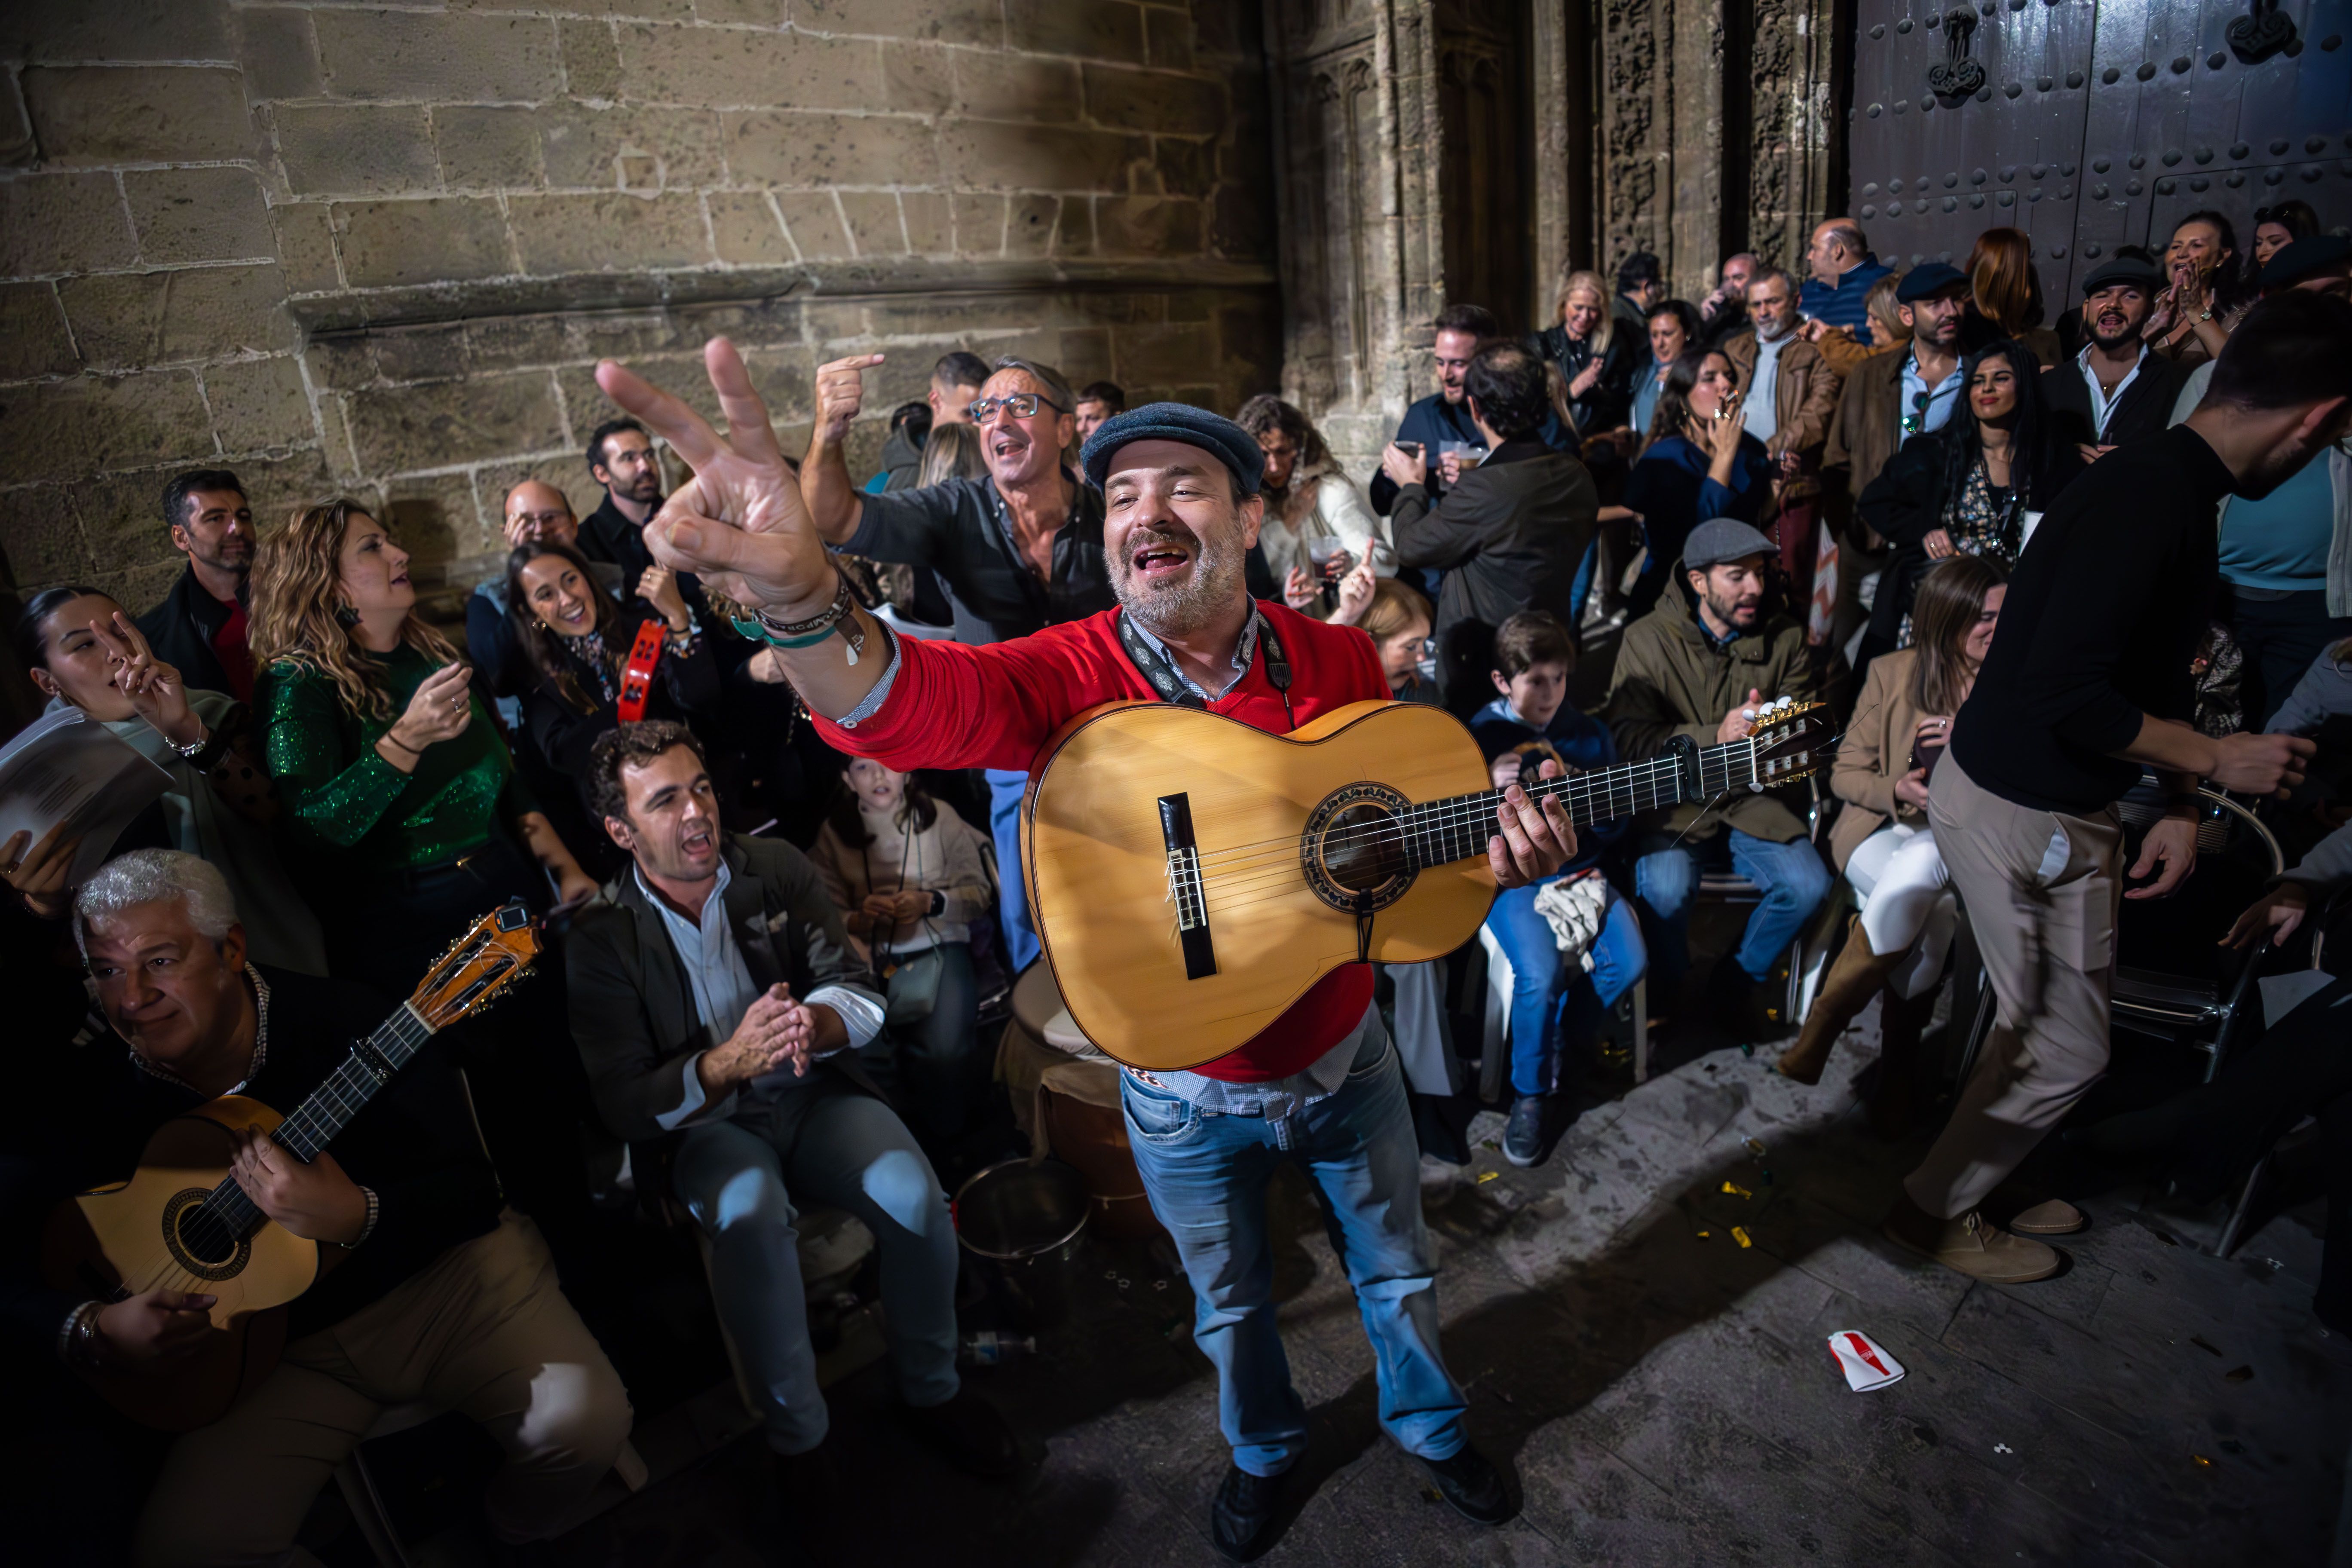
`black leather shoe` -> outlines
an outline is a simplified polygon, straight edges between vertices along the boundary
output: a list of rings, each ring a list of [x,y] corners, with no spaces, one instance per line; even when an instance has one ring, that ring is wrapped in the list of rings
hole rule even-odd
[[[1508,1119],[1503,1140],[1503,1153],[1512,1165],[1524,1168],[1540,1163],[1543,1157],[1544,1121],[1548,1100],[1541,1096],[1522,1096],[1516,1100]]]
[[[1421,1460],[1447,1503],[1465,1518],[1489,1527],[1506,1522],[1517,1513],[1501,1473],[1472,1446],[1465,1444],[1454,1456],[1444,1460]]]
[[[1284,1476],[1258,1477],[1232,1465],[1212,1503],[1213,1535],[1216,1547],[1224,1557],[1238,1563],[1250,1563],[1273,1547],[1281,1533],[1277,1519],[1284,1485]]]
[[[957,1468],[982,1479],[997,1479],[1013,1476],[1019,1466],[1018,1446],[1008,1424],[994,1407],[965,1388],[940,1405],[907,1408],[905,1415],[918,1436]]]

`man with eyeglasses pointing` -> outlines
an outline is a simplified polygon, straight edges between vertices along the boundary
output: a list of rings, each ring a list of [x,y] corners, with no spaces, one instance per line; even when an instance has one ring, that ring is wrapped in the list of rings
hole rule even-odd
[[[982,438],[988,475],[881,494],[862,494],[851,478],[842,444],[863,403],[862,373],[885,362],[882,354],[869,353],[831,362],[817,371],[813,438],[799,475],[800,489],[819,536],[835,548],[877,560],[929,567],[949,592],[957,641],[984,645],[1029,635],[1053,624],[1085,618],[1116,604],[1103,554],[1103,499],[1065,465],[1064,455],[1076,437],[1075,400],[1063,375],[1050,365],[1015,357],[1002,357],[968,412]],[[1013,972],[1024,968],[1041,953],[1028,920],[1019,860],[1017,815],[1027,774],[991,769],[992,824],[1001,877],[1000,915]]]

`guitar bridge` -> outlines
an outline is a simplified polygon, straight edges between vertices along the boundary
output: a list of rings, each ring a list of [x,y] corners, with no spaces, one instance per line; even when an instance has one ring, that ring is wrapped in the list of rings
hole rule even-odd
[[[1179,938],[1184,956],[1188,979],[1199,979],[1217,973],[1205,905],[1205,894],[1187,794],[1162,796],[1158,800],[1166,849],[1170,900],[1175,908]]]

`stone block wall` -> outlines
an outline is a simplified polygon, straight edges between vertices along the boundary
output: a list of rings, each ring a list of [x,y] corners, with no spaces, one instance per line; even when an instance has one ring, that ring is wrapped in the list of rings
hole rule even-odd
[[[195,463],[236,468],[268,523],[303,498],[350,491],[385,510],[428,568],[462,580],[494,554],[502,490],[526,473],[559,481],[583,510],[596,499],[581,455],[588,431],[610,412],[590,378],[598,356],[622,357],[707,404],[696,353],[706,333],[730,331],[745,349],[782,424],[804,429],[812,367],[843,353],[883,351],[860,448],[870,454],[892,405],[921,395],[932,360],[950,348],[1045,356],[1071,375],[1230,408],[1278,380],[1281,336],[1259,23],[1251,0],[420,0],[394,8],[318,0],[19,0],[0,21],[0,552],[16,593],[79,579],[147,605],[177,572],[157,504],[167,474]]]

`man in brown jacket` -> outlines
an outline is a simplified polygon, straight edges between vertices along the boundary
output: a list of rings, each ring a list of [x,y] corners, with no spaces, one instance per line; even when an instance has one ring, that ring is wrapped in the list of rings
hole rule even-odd
[[[1811,700],[1817,688],[1802,627],[1786,614],[1763,609],[1769,540],[1744,523],[1720,518],[1699,525],[1687,538],[1677,574],[1688,591],[1670,594],[1623,634],[1604,713],[1622,754],[1631,762],[1658,756],[1677,734],[1707,747],[1737,741],[1751,731],[1756,709],[1779,697]],[[1740,793],[1720,805],[1685,804],[1636,824],[1636,895],[1649,915],[1653,973],[1670,987],[1687,967],[1687,909],[1698,883],[1700,857],[1727,828],[1730,863],[1763,892],[1738,950],[1718,966],[1709,990],[1729,1025],[1760,1037],[1775,1020],[1754,1018],[1758,983],[1767,980],[1832,883],[1799,813],[1775,793]]]
[[[1816,565],[1821,457],[1838,406],[1839,379],[1817,348],[1801,334],[1796,284],[1786,271],[1767,268],[1753,276],[1747,289],[1750,327],[1730,337],[1722,347],[1738,377],[1742,418],[1748,432],[1764,443],[1776,466],[1774,494],[1765,530],[1774,541],[1802,616]]]

